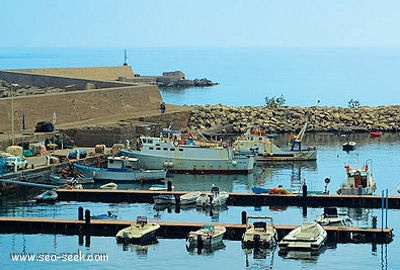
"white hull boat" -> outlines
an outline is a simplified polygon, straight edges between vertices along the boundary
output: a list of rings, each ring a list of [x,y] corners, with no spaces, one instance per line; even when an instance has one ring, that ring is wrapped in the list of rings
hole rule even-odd
[[[180,196],[180,203],[181,205],[185,205],[196,204],[196,200],[201,196],[201,192],[200,191],[197,191],[193,192],[189,192],[184,194]]]
[[[347,176],[346,180],[340,187],[337,191],[338,194],[349,195],[370,195],[374,193],[376,189],[376,183],[369,168],[368,163],[360,168],[352,168],[347,165],[345,167]]]
[[[208,245],[206,246],[215,245],[222,241],[225,231],[226,233],[226,228],[223,226],[208,225],[204,225],[202,228],[196,231],[192,231],[188,233],[187,239],[189,242],[191,246],[198,246],[200,242],[199,243],[200,240],[202,245]]]
[[[50,174],[49,177],[49,182],[54,185],[69,185],[72,183],[70,182],[75,182],[75,181],[80,184],[93,184],[94,182],[93,177],[89,178],[90,177],[76,177],[72,176],[68,177],[63,177],[62,175]]]
[[[118,243],[124,243],[139,244],[143,245],[157,243],[156,235],[156,231],[160,228],[160,225],[156,223],[148,223],[146,217],[138,216],[136,224],[132,224],[132,225],[119,231],[116,235],[116,239]]]
[[[120,151],[126,156],[138,158],[138,165],[143,168],[154,169],[166,169],[172,173],[212,173],[235,174],[240,173],[247,174],[252,172],[254,165],[254,157],[250,155],[235,155],[232,147],[220,147],[200,145],[193,140],[182,141],[180,132],[171,130],[163,130],[160,137],[149,137],[143,136],[140,138],[142,146],[141,150],[130,150],[128,149]]]
[[[249,129],[245,134],[237,139],[234,144],[235,151],[239,153],[252,153],[256,155],[256,160],[261,162],[270,161],[274,161],[278,162],[283,161],[315,161],[317,158],[317,151],[315,147],[310,147],[306,149],[301,149],[301,141],[304,135],[307,126],[307,122],[299,133],[295,139],[293,140],[291,148],[287,150],[283,150],[273,143],[273,139],[267,135],[264,131],[257,130],[253,130]]]
[[[242,248],[263,248],[261,249],[271,248],[275,246],[278,238],[276,229],[273,224],[273,220],[272,217],[264,216],[248,216],[246,223],[246,230],[242,237]],[[252,224],[248,220],[260,220],[262,221],[257,221]]]
[[[174,195],[166,194],[160,194],[162,195],[153,196],[154,203],[157,205],[166,204],[175,204],[176,202],[175,197]]]
[[[281,251],[283,252],[290,249],[311,250],[319,250],[323,246],[325,242],[327,237],[327,233],[321,225],[316,222],[305,222],[300,226],[293,230],[281,240],[278,245]]]
[[[118,186],[116,183],[111,182],[100,186],[100,189],[104,189],[115,190],[119,187]]]
[[[108,163],[107,168],[99,168],[91,166],[82,165],[77,163],[73,165],[80,170],[85,177],[91,177],[95,180],[101,181],[112,180],[110,181],[131,182],[129,181],[138,182],[142,182],[150,180],[158,180],[166,178],[167,171],[163,169],[157,169],[153,170],[141,169],[136,168],[137,159],[133,158],[123,157],[108,157]]]
[[[58,198],[58,194],[53,190],[48,190],[39,195],[34,198],[35,199],[37,203],[54,203],[56,202]]]
[[[324,209],[324,213],[321,215],[316,217],[315,221],[322,225],[323,226],[352,226],[352,221],[348,215],[344,214],[338,214],[337,212],[337,208],[335,207],[325,207]]]
[[[229,193],[227,192],[221,191],[220,192],[218,187],[213,186],[210,192],[203,194],[196,199],[196,205],[202,207],[216,207],[220,206],[225,205],[228,198],[229,198]]]

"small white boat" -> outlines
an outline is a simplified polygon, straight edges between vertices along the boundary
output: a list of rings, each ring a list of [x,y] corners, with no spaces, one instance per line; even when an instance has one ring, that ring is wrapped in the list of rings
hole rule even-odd
[[[193,192],[189,192],[184,194],[180,196],[180,204],[183,205],[196,204],[196,201],[199,196],[201,196],[201,192],[200,191],[197,191]]]
[[[345,142],[342,146],[342,150],[345,151],[350,151],[354,150],[355,146],[356,146],[356,142],[352,141],[347,141],[349,142]]]
[[[168,185],[166,184],[153,184],[149,189],[149,190],[156,191],[167,191],[168,189]],[[171,186],[171,190],[174,190],[174,186]]]
[[[100,189],[107,189],[116,190],[118,187],[119,186],[115,183],[111,182],[100,186]]]
[[[319,223],[315,222],[304,222],[302,225],[289,232],[279,243],[278,245],[281,251],[285,251],[289,249],[314,250],[319,250],[324,244],[327,237],[327,233],[324,229]]]
[[[157,205],[164,204],[175,204],[175,197],[174,195],[166,194],[163,194],[159,195],[153,196],[154,203]]]
[[[369,195],[373,194],[376,189],[376,184],[375,180],[372,175],[371,171],[369,170],[368,161],[365,165],[360,168],[352,168],[348,165],[345,166],[346,172],[346,180],[340,187],[337,191],[337,194],[350,195]]]
[[[213,186],[211,190],[211,192],[208,192],[200,196],[196,199],[196,202],[197,206],[206,207],[211,207],[220,206],[225,204],[229,196],[229,192],[221,192],[219,191],[219,187]]]
[[[336,207],[325,207],[324,209],[324,213],[321,215],[316,217],[315,221],[322,225],[323,226],[352,226],[352,221],[348,215],[344,214],[338,214],[337,209]]]
[[[225,231],[226,233],[226,229],[224,226],[206,225],[202,225],[204,226],[200,229],[196,231],[190,231],[187,237],[187,242],[188,240],[191,246],[208,245],[215,245],[220,242],[222,241]]]
[[[48,190],[40,194],[33,199],[35,199],[37,203],[55,203],[58,198],[58,194],[53,190]]]
[[[69,176],[63,177],[65,176],[61,175],[54,174],[53,173],[49,175],[49,182],[54,185],[60,185],[71,184],[72,182],[76,182],[80,184],[93,184],[94,182],[93,178],[81,177]]]
[[[118,243],[128,243],[144,245],[149,244],[157,243],[156,235],[156,231],[160,228],[160,225],[156,223],[147,223],[147,217],[143,216],[138,216],[136,224],[132,224],[132,225],[119,231],[116,235],[116,239]]]
[[[246,220],[246,230],[242,237],[242,248],[271,248],[275,246],[278,238],[276,229],[273,224],[273,220],[272,217],[266,216],[248,216]],[[252,224],[248,220],[263,220],[261,221],[257,221]]]

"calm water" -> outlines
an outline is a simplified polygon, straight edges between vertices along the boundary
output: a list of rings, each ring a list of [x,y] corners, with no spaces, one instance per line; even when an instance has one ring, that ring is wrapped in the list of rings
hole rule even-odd
[[[201,78],[205,77],[221,85],[207,88],[173,89],[162,89],[163,98],[167,103],[178,104],[219,104],[237,106],[265,104],[265,97],[278,97],[282,94],[285,98],[287,105],[314,106],[319,98],[320,105],[347,107],[349,99],[357,99],[361,105],[376,106],[400,103],[400,96],[395,94],[400,83],[400,78],[397,73],[400,68],[400,49],[392,48],[189,48],[128,48],[128,62],[136,73],[143,75],[160,75],[165,71],[182,70],[188,79]],[[124,48],[107,49],[59,48],[0,48],[0,69],[40,68],[55,67],[74,67],[120,65],[124,62]]]
[[[128,246],[117,245],[114,237],[91,237],[89,242],[85,239],[81,243],[78,236],[45,235],[0,234],[1,268],[32,269],[69,269],[73,267],[88,267],[94,269],[125,269],[129,268],[142,269],[208,269],[210,264],[235,269],[400,269],[400,244],[397,238],[389,244],[383,245],[361,244],[328,244],[319,255],[311,257],[305,252],[300,259],[289,259],[279,256],[277,249],[266,255],[246,255],[242,249],[239,241],[224,240],[222,248],[209,254],[199,254],[187,250],[185,239],[160,239],[158,244],[146,247]],[[287,187],[295,187],[305,178],[309,187],[316,190],[324,190],[324,180],[327,176],[332,180],[327,189],[333,194],[344,179],[344,164],[361,165],[368,159],[372,159],[372,170],[377,181],[377,195],[387,188],[390,195],[395,195],[400,184],[400,169],[398,165],[400,157],[400,136],[396,134],[384,134],[379,140],[360,135],[352,137],[358,143],[355,151],[347,153],[341,150],[341,144],[346,138],[328,134],[307,134],[305,144],[316,144],[319,150],[317,162],[270,165],[259,165],[254,173],[246,176],[172,175],[170,179],[177,190],[208,190],[213,183],[228,191],[249,192],[253,184],[271,187],[281,184]],[[135,220],[137,215],[147,215],[151,220],[235,223],[240,223],[242,210],[254,215],[271,215],[276,224],[298,224],[306,220],[312,220],[323,211],[319,208],[308,208],[305,216],[301,207],[283,207],[263,206],[259,209],[254,207],[239,207],[229,206],[223,209],[212,211],[201,211],[195,208],[183,208],[178,213],[174,207],[157,209],[152,204],[131,204],[123,203],[117,204],[70,202],[60,202],[54,205],[36,205],[30,200],[41,191],[33,190],[24,194],[22,200],[2,198],[0,209],[0,216],[46,217],[57,218],[77,218],[77,210],[80,205],[94,214],[100,214],[112,209],[121,220]],[[65,253],[79,253],[83,255],[105,253],[108,257],[108,262],[100,261],[94,262],[67,262],[60,259],[56,262],[13,262],[10,258],[10,253],[53,253],[59,255]],[[371,227],[372,216],[377,216],[379,228],[382,221],[382,209],[369,209],[339,208],[340,212],[347,213],[353,220],[354,226]],[[388,226],[394,228],[395,235],[400,226],[399,210],[388,210]],[[136,189],[149,187],[131,184],[122,187]],[[287,136],[281,136],[277,141],[283,145],[287,140]]]

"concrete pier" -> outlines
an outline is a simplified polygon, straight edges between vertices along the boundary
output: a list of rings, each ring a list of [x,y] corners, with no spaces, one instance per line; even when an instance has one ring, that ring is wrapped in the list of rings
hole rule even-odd
[[[242,206],[297,206],[320,207],[330,206],[360,208],[382,208],[382,197],[377,195],[312,195],[305,197],[301,195],[287,194],[288,195],[276,194],[264,194],[242,193],[231,192],[227,201],[227,205]],[[66,201],[85,201],[115,203],[123,202],[134,203],[154,203],[153,196],[163,194],[182,195],[188,191],[174,191],[166,192],[143,190],[102,190],[92,189],[74,190],[58,189],[59,200]],[[388,208],[395,209],[400,209],[400,196],[388,196]]]
[[[131,225],[135,221],[121,220],[90,220],[88,223],[87,220],[58,219],[36,218],[8,217],[0,217],[0,233],[21,233],[32,234],[36,233],[51,234],[81,235],[104,236],[115,236],[117,232],[121,229]],[[352,227],[345,227],[328,226],[324,227],[328,234],[328,241],[339,243],[388,243],[392,241],[393,235],[393,228],[388,228],[380,229]],[[190,231],[200,229],[204,223],[186,222],[169,222],[155,221],[161,226],[157,233],[158,237],[169,238],[185,238]],[[218,224],[226,227],[226,232],[223,239],[234,240],[241,240],[242,235],[245,231],[245,224]],[[296,227],[296,225],[275,225],[278,233],[279,240],[290,231]]]

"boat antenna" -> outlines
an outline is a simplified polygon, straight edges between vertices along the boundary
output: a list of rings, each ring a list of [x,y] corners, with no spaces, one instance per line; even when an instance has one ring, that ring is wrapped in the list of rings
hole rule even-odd
[[[124,49],[124,61],[123,65],[126,66],[128,65],[127,60],[128,59],[127,55],[127,51],[128,50]]]

